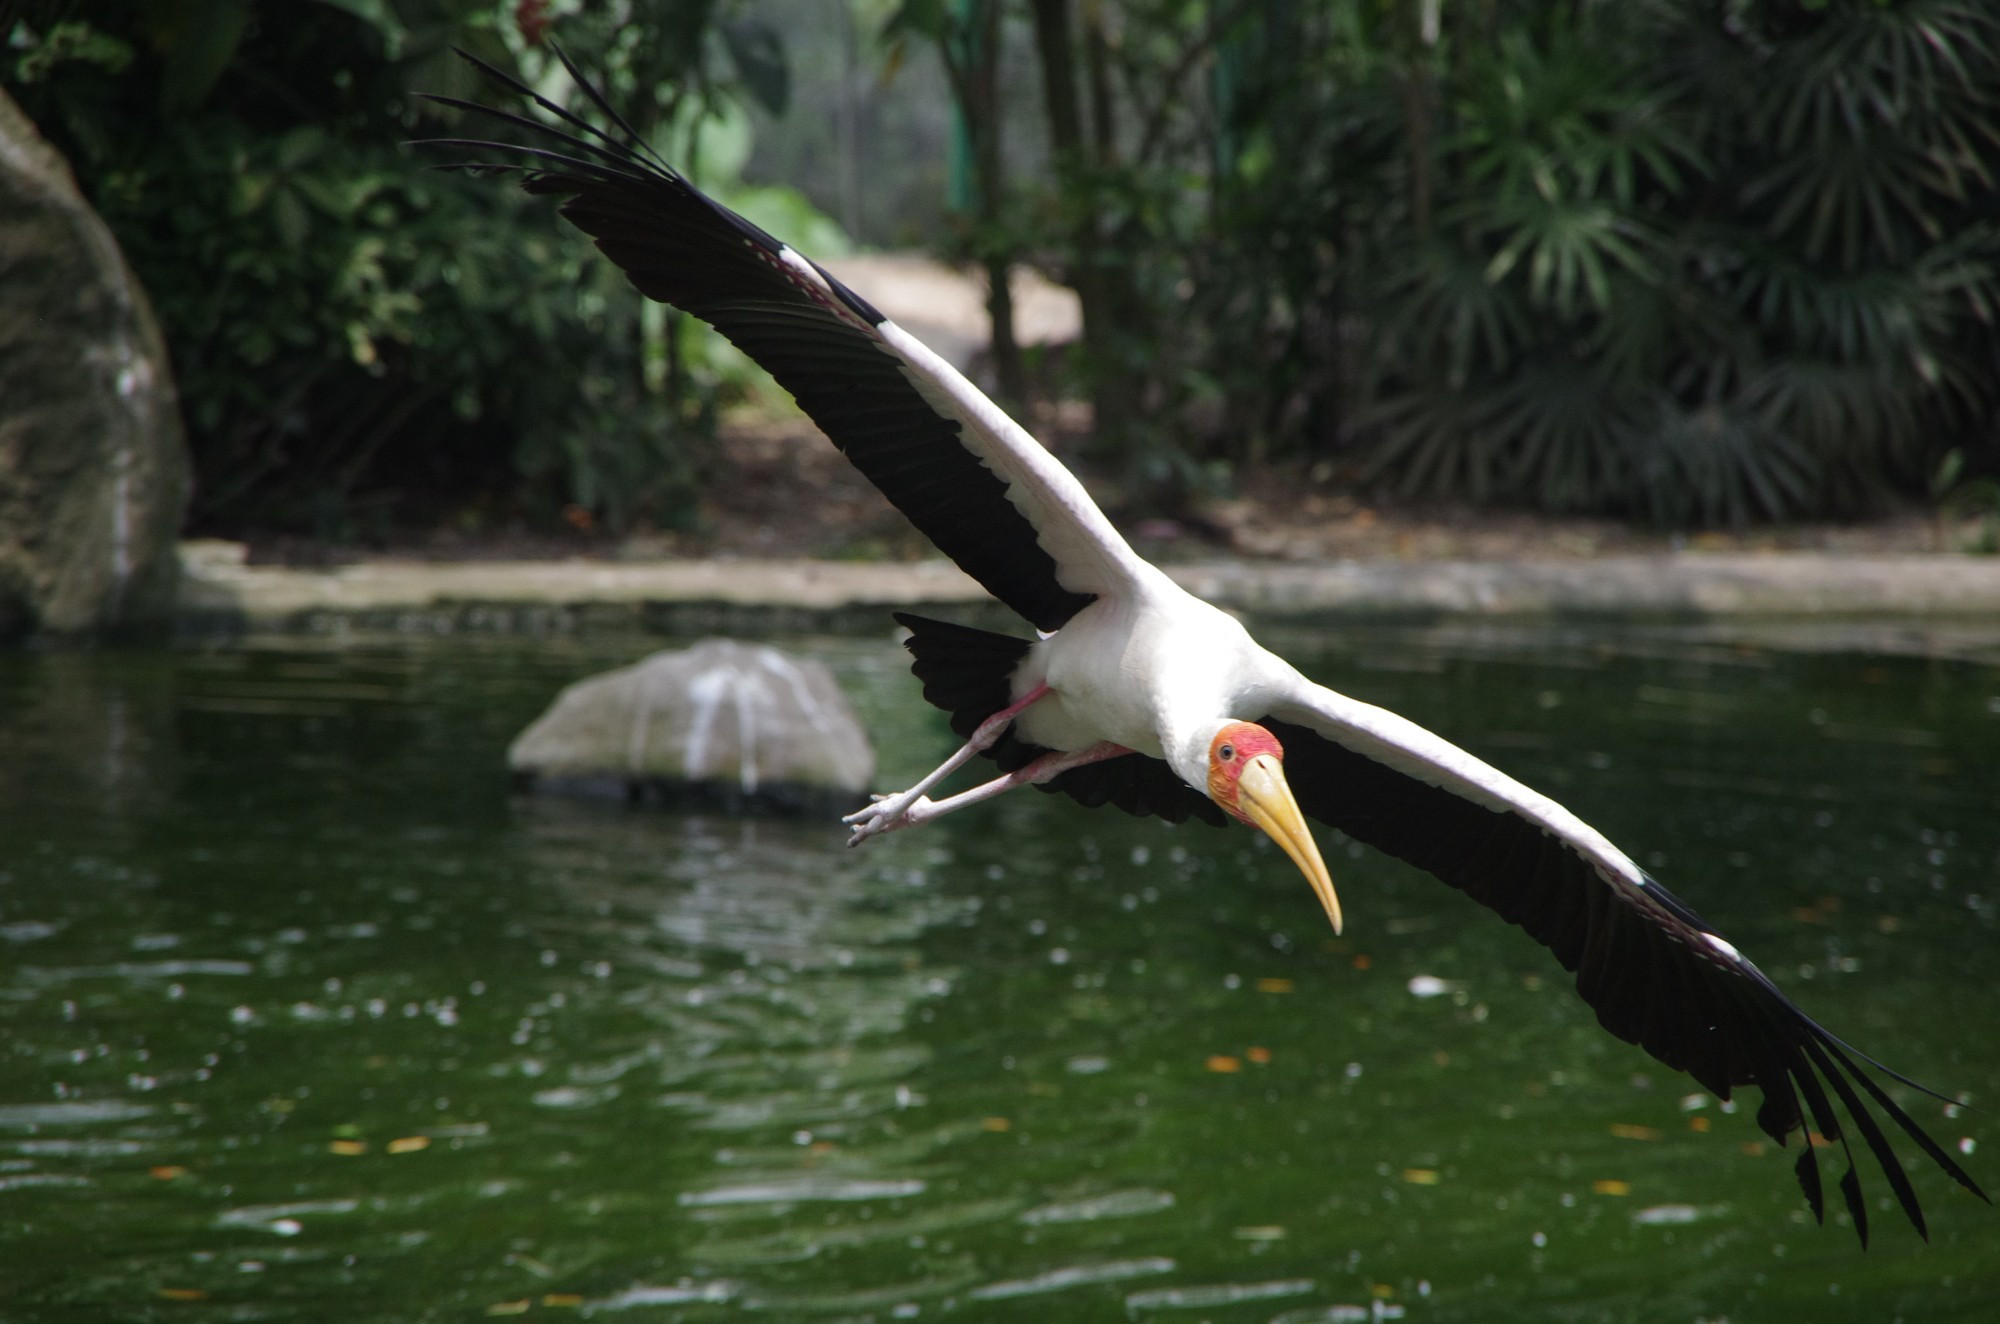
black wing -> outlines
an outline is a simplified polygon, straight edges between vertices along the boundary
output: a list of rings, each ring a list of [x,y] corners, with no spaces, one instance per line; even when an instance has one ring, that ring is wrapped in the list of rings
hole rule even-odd
[[[566,196],[561,213],[587,233],[644,295],[682,309],[717,328],[782,384],[837,446],[927,538],[1004,604],[1044,631],[1056,630],[1098,593],[1116,587],[1136,559],[1069,473],[970,384],[841,283],[751,223],[708,198],[657,157],[570,66],[615,130],[602,132],[476,59],[484,72],[563,121],[568,129],[451,98],[429,99],[513,124],[543,138],[546,148],[454,138],[428,144],[504,155],[503,163],[471,162],[449,168],[521,170],[528,191]]]
[[[1842,1042],[1805,1013],[1693,910],[1568,811],[1404,718],[1310,685],[1295,702],[1260,720],[1284,746],[1286,777],[1304,813],[1440,878],[1550,948],[1607,1030],[1726,1099],[1748,1084],[1763,1092],[1757,1124],[1779,1144],[1804,1137],[1795,1172],[1816,1218],[1824,1219],[1823,1192],[1812,1133],[1843,1146],[1849,1161],[1839,1189],[1865,1245],[1869,1223],[1852,1147],[1856,1136],[1873,1154],[1908,1218],[1927,1237],[1925,1218],[1908,1176],[1870,1106],[1871,1102],[1951,1177],[1984,1200],[1982,1188],[1863,1070],[1861,1062],[1887,1070]],[[1006,676],[1027,646],[1026,642],[901,615],[927,699],[953,713],[961,736],[1010,701]],[[1209,800],[1186,786],[1160,761],[1131,755],[1072,771],[1044,788],[1178,822],[1193,814],[1222,822]],[[1040,753],[1009,732],[988,754],[1009,769]],[[1096,775],[1086,784],[1065,781],[1085,770]],[[1935,1092],[1889,1071],[1888,1075],[1928,1094]]]
[[[1440,878],[1550,948],[1607,1030],[1689,1075],[1724,1101],[1738,1086],[1755,1085],[1763,1094],[1757,1122],[1780,1145],[1799,1133],[1806,1140],[1795,1169],[1815,1217],[1824,1219],[1824,1200],[1811,1131],[1842,1145],[1849,1163],[1839,1187],[1865,1246],[1869,1227],[1852,1145],[1856,1137],[1871,1151],[1908,1218],[1927,1237],[1925,1219],[1909,1178],[1869,1104],[1878,1108],[1952,1178],[1985,1200],[1984,1191],[1856,1062],[1877,1066],[1809,1017],[1701,917],[1570,812],[1404,718],[1302,681],[1297,696],[1263,721],[1284,746],[1287,779],[1303,812]]]
[[[1763,1091],[1757,1122],[1778,1145],[1810,1128],[1847,1149],[1849,1166],[1839,1185],[1863,1245],[1868,1241],[1868,1217],[1849,1135],[1833,1105],[1837,1097],[1919,1233],[1929,1235],[1910,1179],[1867,1103],[1873,1103],[1959,1184],[1983,1200],[1987,1193],[1855,1062],[1858,1055],[1805,1013],[1685,903],[1640,871],[1619,879],[1555,828],[1432,785],[1294,722],[1264,721],[1283,746],[1287,777],[1305,813],[1445,881],[1554,952],[1606,1030],[1695,1078],[1719,1099],[1748,1084]],[[1798,1180],[1817,1219],[1825,1216],[1817,1157],[1809,1137],[1798,1157]]]

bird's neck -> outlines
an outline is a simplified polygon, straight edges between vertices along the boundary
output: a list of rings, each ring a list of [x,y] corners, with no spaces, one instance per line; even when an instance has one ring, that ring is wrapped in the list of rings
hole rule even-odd
[[[1203,790],[1209,785],[1210,751],[1215,737],[1224,725],[1235,719],[1227,714],[1218,713],[1178,714],[1167,723],[1163,722],[1163,749],[1166,760],[1177,776],[1191,787]]]

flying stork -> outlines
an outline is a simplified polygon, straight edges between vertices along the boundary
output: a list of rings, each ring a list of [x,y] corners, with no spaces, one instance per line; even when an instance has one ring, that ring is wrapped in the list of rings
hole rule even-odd
[[[652,149],[563,55],[564,64],[608,124],[601,128],[476,59],[486,74],[542,108],[554,123],[443,96],[431,100],[510,123],[541,146],[442,138],[433,145],[503,155],[450,168],[519,172],[528,192],[566,198],[560,208],[645,295],[705,320],[766,368],[859,470],[944,553],[1037,632],[1027,640],[898,613],[926,699],[946,711],[965,744],[929,776],[849,817],[852,844],[934,819],[1024,784],[1171,822],[1237,820],[1267,832],[1303,872],[1337,932],[1341,906],[1306,821],[1310,817],[1433,874],[1549,947],[1605,1027],[1726,1100],[1743,1085],[1762,1091],[1757,1123],[1775,1141],[1803,1140],[1795,1171],[1814,1216],[1825,1221],[1816,1146],[1837,1141],[1847,1152],[1840,1190],[1864,1246],[1869,1224],[1853,1147],[1857,1138],[1873,1155],[1906,1216],[1927,1237],[1920,1201],[1870,1102],[1950,1177],[1984,1200],[1980,1187],[1856,1060],[1949,1103],[1849,1046],[1809,1017],[1712,926],[1568,809],[1405,718],[1316,684],[1256,642],[1235,618],[1190,594],[1136,553],[1062,464],[955,369],[806,257],[701,193]],[[929,794],[946,777],[979,756],[997,764],[999,777],[944,799]]]

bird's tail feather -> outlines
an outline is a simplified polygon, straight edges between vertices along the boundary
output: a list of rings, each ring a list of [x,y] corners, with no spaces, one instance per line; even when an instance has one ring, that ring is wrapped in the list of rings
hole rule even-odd
[[[980,723],[1012,702],[1011,676],[1030,649],[1031,641],[898,611],[893,618],[912,633],[905,646],[913,656],[912,672],[922,684],[926,701],[950,714],[952,729],[962,737],[970,737]]]

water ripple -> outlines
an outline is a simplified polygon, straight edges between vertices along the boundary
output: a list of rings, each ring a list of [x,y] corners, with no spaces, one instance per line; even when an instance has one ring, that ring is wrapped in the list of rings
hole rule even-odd
[[[700,1283],[686,1282],[672,1286],[637,1284],[611,1296],[587,1302],[582,1307],[583,1314],[672,1305],[703,1303],[724,1303],[736,1296],[741,1289],[737,1284],[724,1280]]]
[[[790,1318],[805,1313],[843,1314],[853,1319],[888,1309],[895,1318],[910,1317],[919,1310],[918,1301],[943,1295],[961,1288],[975,1276],[968,1266],[952,1271],[933,1271],[920,1280],[870,1288],[815,1291],[778,1297],[755,1296],[744,1300],[745,1307],[752,1310],[779,1312]]]
[[[1175,1203],[1174,1195],[1167,1191],[1142,1188],[1112,1192],[1081,1199],[1050,1203],[1022,1212],[1020,1221],[1034,1225],[1082,1222],[1147,1214],[1171,1208]]]
[[[44,985],[67,981],[107,978],[154,979],[178,978],[197,975],[244,976],[254,973],[254,966],[247,961],[222,959],[188,959],[147,962],[119,962],[101,965],[50,968],[29,966],[20,968],[20,975],[25,981]]]
[[[296,1220],[302,1215],[353,1213],[359,1206],[359,1202],[352,1198],[310,1200],[276,1204],[245,1206],[224,1211],[216,1217],[214,1226],[218,1228],[254,1228],[289,1232],[297,1230]]]
[[[1014,1212],[1019,1201],[998,1197],[922,1209],[906,1216],[793,1226],[761,1236],[742,1238],[713,1238],[700,1242],[696,1252],[701,1263],[724,1265],[759,1265],[794,1263],[815,1257],[825,1250],[879,1243],[923,1243],[943,1232],[998,1222]]]
[[[114,1099],[103,1099],[51,1103],[0,1105],[0,1128],[27,1128],[55,1125],[75,1125],[133,1120],[151,1115],[156,1111],[153,1107]]]
[[[681,1193],[677,1200],[682,1206],[701,1207],[724,1205],[797,1203],[802,1202],[846,1202],[906,1197],[922,1193],[926,1187],[924,1180],[836,1179],[809,1176],[790,1180],[731,1185]]]
[[[1129,1310],[1155,1309],[1206,1309],[1250,1301],[1301,1295],[1314,1290],[1315,1282],[1310,1279],[1289,1279],[1256,1283],[1167,1288],[1129,1294],[1124,1302]]]
[[[80,1176],[51,1173],[24,1173],[0,1178],[0,1191],[32,1187],[82,1187],[91,1185],[90,1179]]]
[[[616,1098],[620,1092],[616,1085],[607,1084],[595,1086],[570,1085],[556,1087],[536,1092],[533,1096],[533,1102],[538,1106],[550,1108],[577,1109],[591,1107]]]
[[[1176,1268],[1176,1261],[1165,1257],[1139,1258],[1059,1267],[1025,1279],[1006,1280],[987,1284],[973,1290],[969,1295],[976,1300],[996,1300],[1061,1291],[1080,1286],[1119,1281],[1171,1272]]]

